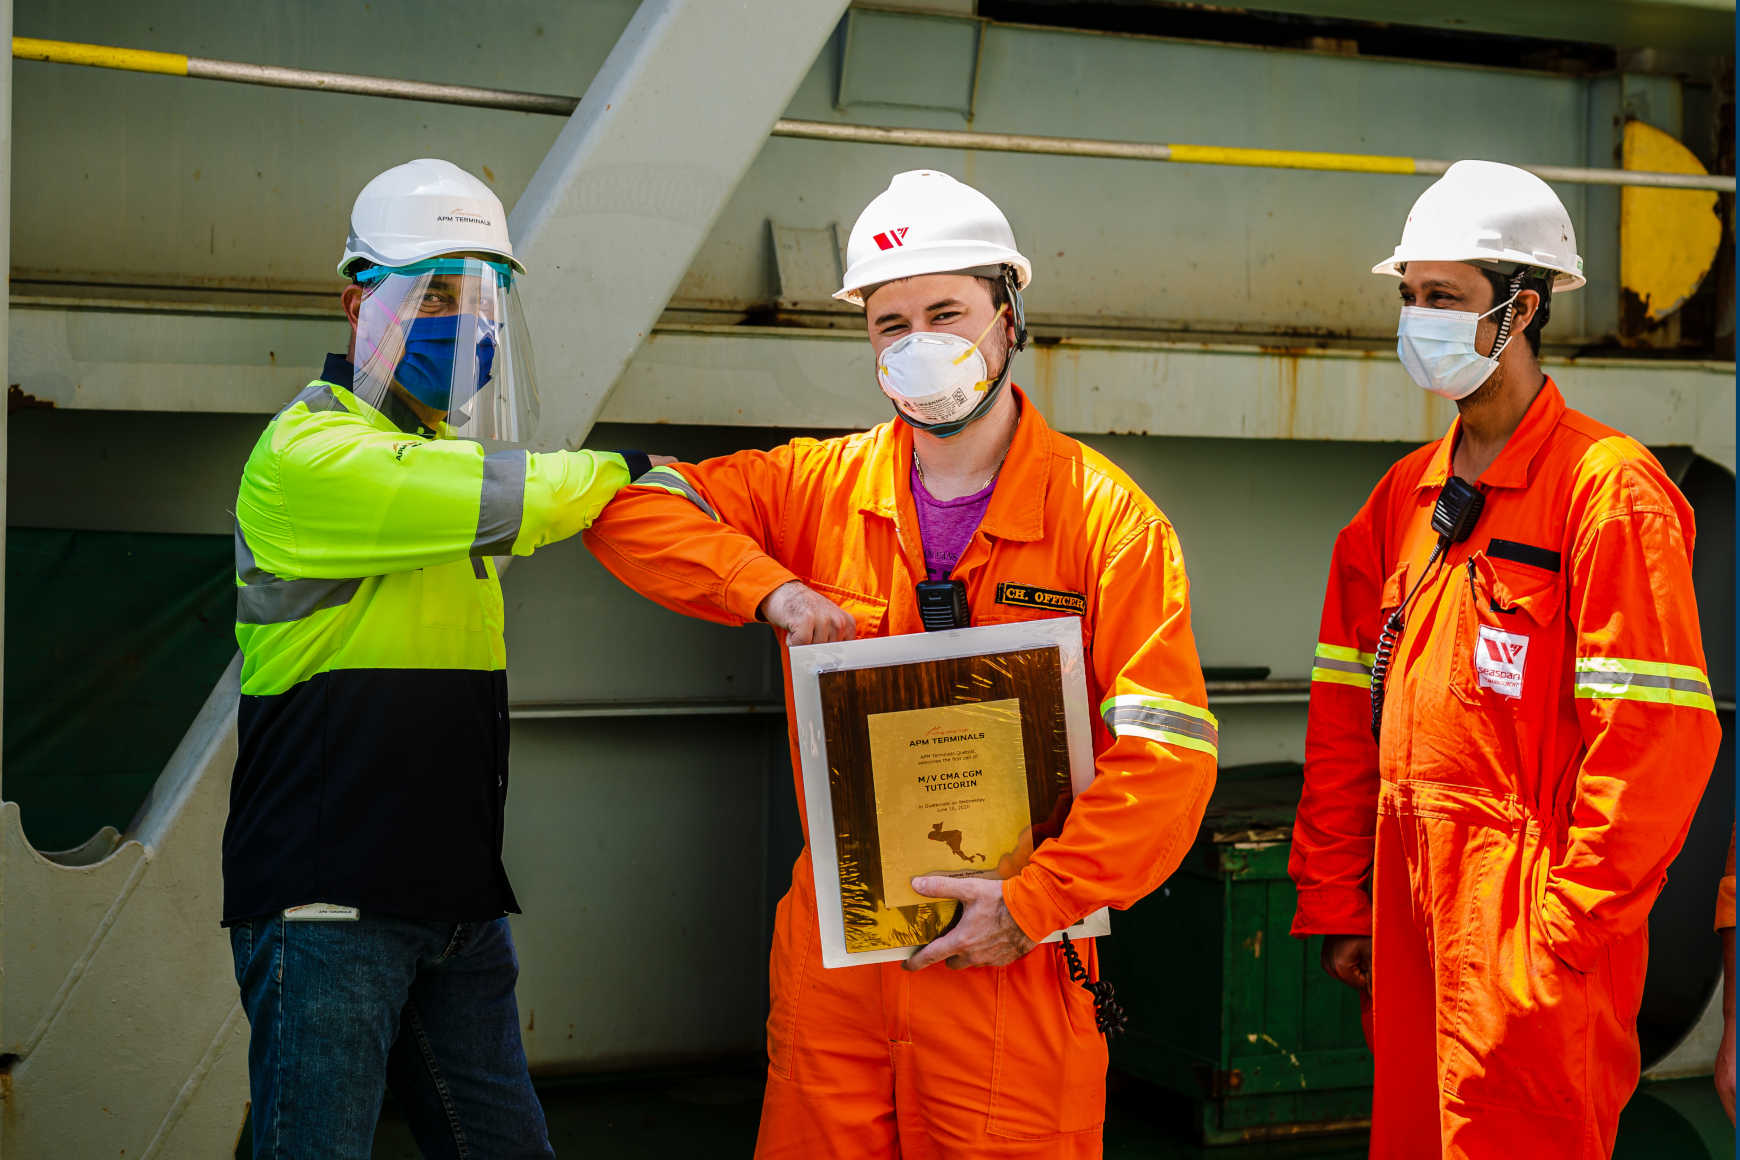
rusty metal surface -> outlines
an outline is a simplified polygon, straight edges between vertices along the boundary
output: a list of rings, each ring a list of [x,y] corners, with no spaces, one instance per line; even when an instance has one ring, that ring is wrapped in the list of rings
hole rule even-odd
[[[1387,250],[1424,177],[1147,165],[1090,157],[1048,157],[779,138],[767,142],[675,292],[678,304],[750,312],[777,299],[769,220],[798,230],[845,226],[894,169],[934,164],[997,196],[1038,265],[1031,303],[1035,316],[1106,321],[1133,319],[1148,327],[1380,339],[1393,330],[1393,305],[1364,271]],[[324,239],[340,231],[350,195],[386,157],[447,154],[483,175],[512,205],[558,128],[553,119],[329,93],[191,85],[186,81],[25,62],[18,66],[21,99],[54,115],[20,120],[15,158],[19,184],[16,267],[34,279],[153,287],[202,285],[263,290],[336,288]],[[890,128],[1119,141],[1193,141],[1244,147],[1445,158],[1476,155],[1539,165],[1608,166],[1589,96],[1598,80],[991,25],[982,32],[972,119],[934,109],[887,109]],[[476,41],[459,0],[422,4],[266,3],[245,23],[209,19],[195,7],[105,2],[32,13],[27,34],[181,49],[204,57],[421,78],[434,58],[453,84],[559,92],[594,72],[633,8],[624,0],[518,8],[486,43]],[[838,53],[822,52],[785,111],[790,120],[849,127],[874,106],[839,110]],[[1617,210],[1564,187],[1595,267],[1615,245]],[[1566,298],[1554,322],[1554,338],[1604,333],[1613,324],[1581,295]],[[1423,85],[1466,115],[1425,121],[1407,114]],[[409,22],[425,32],[414,44],[397,33]],[[1505,112],[1529,107],[1526,124]]]
[[[1454,415],[1454,406],[1413,386],[1388,349],[1332,350],[1269,344],[1070,340],[1036,344],[1018,360],[1013,375],[1057,427],[1070,432],[1291,440],[1424,442],[1443,434]],[[344,348],[344,324],[331,319],[31,306],[11,310],[11,381],[23,392],[54,406],[102,410],[273,413],[308,381],[325,351]],[[868,427],[888,417],[887,403],[875,388],[865,339],[859,331],[673,325],[653,331],[635,352],[602,407],[603,421],[836,430]],[[1650,444],[1690,446],[1731,469],[1734,463],[1734,396],[1732,363],[1548,358],[1544,364],[1577,406]]]

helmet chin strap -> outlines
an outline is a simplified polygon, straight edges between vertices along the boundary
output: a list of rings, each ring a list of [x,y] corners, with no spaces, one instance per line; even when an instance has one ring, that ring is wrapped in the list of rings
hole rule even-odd
[[[895,412],[903,421],[913,428],[944,439],[954,436],[984,416],[994,406],[1008,379],[1013,351],[1006,357],[1004,368],[986,391],[984,396],[968,415],[952,422],[932,424],[916,421],[896,407]]]
[[[958,434],[990,411],[1001,394],[1009,378],[1014,356],[1024,349],[1028,341],[1023,302],[1017,285],[1013,266],[1003,266],[1002,282],[1005,299],[1009,306],[1015,337],[1013,345],[1006,351],[1004,366],[979,403],[965,417],[946,423],[929,424],[914,420],[897,407],[893,408],[896,415],[910,426],[939,438],[948,438]]]

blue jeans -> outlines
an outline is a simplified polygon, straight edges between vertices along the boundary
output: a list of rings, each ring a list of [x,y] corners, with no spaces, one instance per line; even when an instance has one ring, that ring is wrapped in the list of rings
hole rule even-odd
[[[514,993],[518,969],[507,920],[461,924],[366,917],[348,922],[287,922],[278,916],[236,924],[229,930],[241,998],[252,1029],[249,1058],[255,1160],[369,1160],[385,1090],[390,1086],[426,1158],[553,1158],[544,1116],[527,1073]]]

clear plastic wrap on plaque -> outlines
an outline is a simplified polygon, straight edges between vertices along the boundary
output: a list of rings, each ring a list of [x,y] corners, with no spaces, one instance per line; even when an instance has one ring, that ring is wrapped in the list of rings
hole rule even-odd
[[[922,899],[909,885],[918,874],[1010,878],[1024,867],[1038,845],[1059,834],[1073,798],[1092,781],[1093,767],[1080,618],[1058,617],[1010,624],[791,648],[790,661],[824,965],[834,967],[901,960],[943,933],[955,916],[956,901]],[[1069,929],[1072,938],[1105,935],[1110,921],[1103,908]]]

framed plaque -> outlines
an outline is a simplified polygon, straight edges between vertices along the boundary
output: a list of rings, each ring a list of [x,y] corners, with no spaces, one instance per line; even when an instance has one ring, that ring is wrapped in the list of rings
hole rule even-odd
[[[1073,798],[1093,780],[1093,767],[1080,618],[1060,617],[1009,624],[790,648],[790,663],[824,964],[835,967],[902,960],[946,932],[959,903],[920,897],[909,884],[919,874],[1004,879],[1020,872],[1038,845],[1058,835]],[[1070,929],[1072,937],[1108,934],[1109,917],[1103,908]]]

